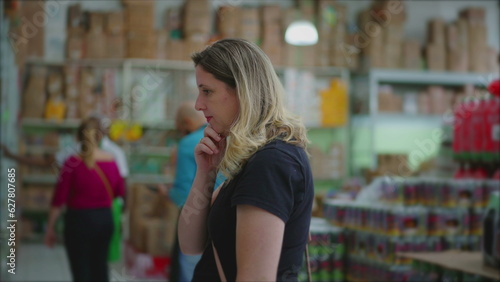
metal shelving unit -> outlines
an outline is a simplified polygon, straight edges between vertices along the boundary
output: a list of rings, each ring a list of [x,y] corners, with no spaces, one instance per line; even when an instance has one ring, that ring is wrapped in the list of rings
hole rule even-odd
[[[436,85],[454,87],[459,87],[469,84],[482,87],[487,86],[489,81],[500,76],[498,74],[486,73],[466,73],[404,70],[394,69],[372,69],[365,73],[359,74],[354,74],[352,80],[354,85],[358,86],[357,93],[365,93],[364,99],[368,100],[368,114],[356,115],[352,117],[353,123],[353,127],[368,127],[371,132],[371,149],[369,150],[372,157],[372,169],[377,168],[377,163],[375,138],[376,130],[382,126],[409,126],[421,128],[433,128],[445,126],[449,126],[453,124],[453,115],[451,111],[444,114],[436,115],[401,114],[379,113],[378,89],[381,84],[386,84],[413,87],[419,88],[432,85]]]

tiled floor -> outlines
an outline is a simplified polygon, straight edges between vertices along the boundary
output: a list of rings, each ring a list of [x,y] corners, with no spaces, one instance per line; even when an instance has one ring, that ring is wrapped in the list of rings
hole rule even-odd
[[[71,281],[71,277],[66,255],[63,246],[59,245],[51,249],[42,244],[33,244],[23,243],[19,248],[19,254],[17,262],[16,275],[9,275],[7,281],[26,282],[37,281],[41,282],[48,281]],[[146,281],[143,279],[135,279],[127,275],[122,263],[114,263],[110,265],[110,277],[111,281]],[[151,281],[159,281],[157,280],[148,280]]]

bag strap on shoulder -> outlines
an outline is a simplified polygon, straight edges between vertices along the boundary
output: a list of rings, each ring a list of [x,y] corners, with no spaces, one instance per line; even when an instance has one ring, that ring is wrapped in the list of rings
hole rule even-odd
[[[113,192],[110,184],[108,179],[103,172],[100,167],[96,164],[95,167],[95,169],[102,181],[111,199],[112,202],[114,198],[114,194]]]

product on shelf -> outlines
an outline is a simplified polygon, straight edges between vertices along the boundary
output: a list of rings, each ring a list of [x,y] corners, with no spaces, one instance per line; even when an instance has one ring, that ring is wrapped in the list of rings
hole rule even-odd
[[[345,236],[342,229],[332,226],[325,220],[321,218],[312,218],[310,228],[311,239],[308,244],[309,256],[311,272],[311,277],[313,281],[344,281],[345,279],[344,274],[346,249],[345,242]],[[299,274],[299,281],[307,280],[305,267],[303,267]]]
[[[500,268],[500,191],[492,193],[488,206],[486,209],[485,214],[483,221],[483,227],[484,231],[482,241],[482,245],[483,259],[486,264],[497,269]]]

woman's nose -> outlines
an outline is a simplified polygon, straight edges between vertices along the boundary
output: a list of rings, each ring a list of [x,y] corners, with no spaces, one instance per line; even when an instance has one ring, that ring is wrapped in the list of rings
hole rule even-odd
[[[195,102],[195,109],[199,111],[202,111],[204,108],[203,104],[201,100],[200,96],[199,94]]]

